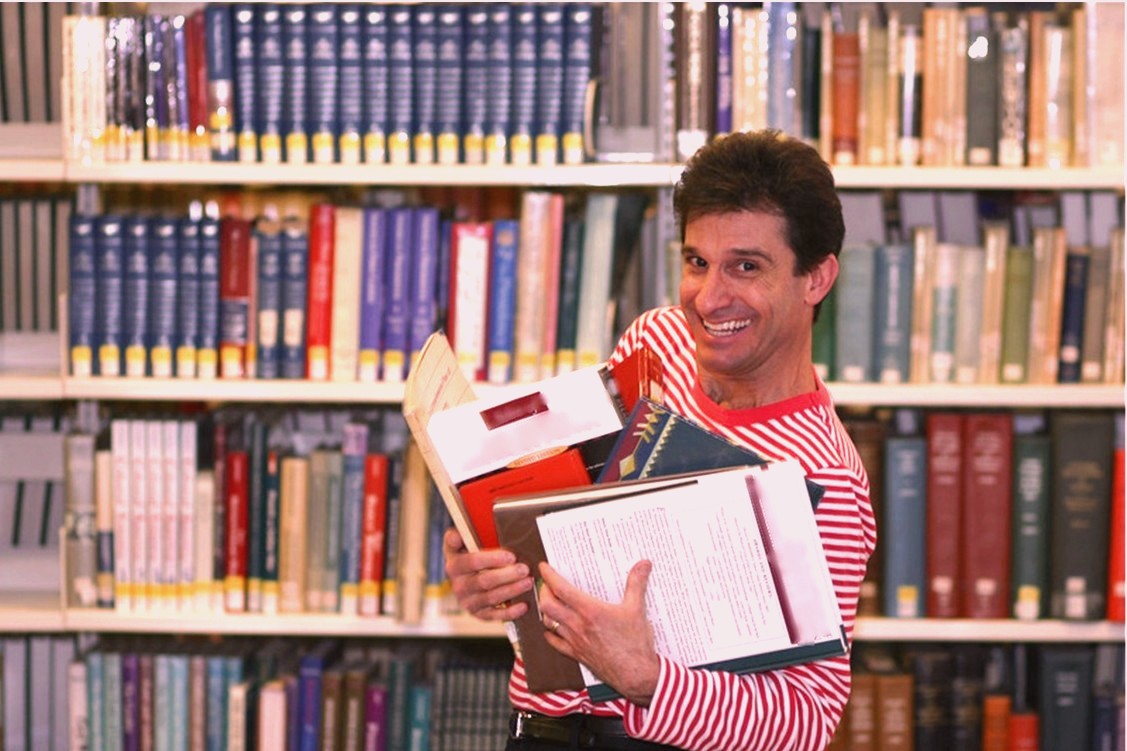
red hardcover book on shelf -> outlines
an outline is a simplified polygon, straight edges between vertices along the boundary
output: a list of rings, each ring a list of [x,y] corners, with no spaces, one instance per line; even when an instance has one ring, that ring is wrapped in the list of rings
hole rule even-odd
[[[254,310],[253,291],[254,272],[250,221],[226,215],[220,222],[220,338],[219,347],[220,377],[225,378],[243,378],[248,376],[248,349],[250,345],[251,318]]]
[[[1012,417],[1004,413],[978,413],[965,416],[963,443],[962,543],[961,548],[963,581],[960,587],[962,599],[961,614],[973,618],[1005,618],[1009,616],[1012,485]],[[929,529],[928,538],[934,533]]]
[[[488,311],[489,272],[492,254],[492,223],[460,221],[453,224],[451,234],[450,278],[446,328],[460,367],[469,380],[485,381],[486,347]]]
[[[389,472],[389,456],[381,453],[370,453],[365,457],[359,583],[359,615],[374,616],[379,615],[380,605],[380,589],[383,577],[386,536]]]
[[[329,376],[329,355],[331,343],[332,303],[332,276],[335,239],[335,210],[331,204],[319,203],[311,206],[309,224],[309,251],[307,271],[308,280],[306,322],[306,340],[307,346],[306,377],[311,380],[327,380]]]
[[[208,88],[207,57],[205,45],[205,14],[201,8],[189,15],[186,22],[186,60],[188,87],[188,109],[190,156],[191,161],[210,161],[210,137],[207,124],[208,110]]]
[[[928,414],[926,432],[928,448],[927,469],[927,597],[926,612],[928,617],[958,617],[960,610],[960,552],[962,532],[961,516],[963,479],[962,470],[964,419],[961,414],[937,412]]]
[[[246,608],[246,587],[248,544],[249,488],[249,454],[245,449],[227,452],[226,463],[226,542],[224,596],[225,610],[229,612],[244,612]]]
[[[1040,751],[1040,729],[1039,716],[1034,712],[1030,711],[1016,712],[1011,713],[1009,720],[1009,751]]]
[[[1125,515],[1125,483],[1124,472],[1125,468],[1124,447],[1121,441],[1114,450],[1112,469],[1111,521],[1109,541],[1109,557],[1107,619],[1114,622],[1125,622],[1125,550],[1125,526],[1127,522]]]

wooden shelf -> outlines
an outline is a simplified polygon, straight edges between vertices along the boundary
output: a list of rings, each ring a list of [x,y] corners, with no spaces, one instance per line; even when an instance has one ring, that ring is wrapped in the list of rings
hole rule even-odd
[[[330,403],[334,402],[395,404],[402,401],[404,385],[395,383],[319,382],[300,380],[236,380],[232,379],[202,380],[163,378],[63,378],[62,391],[65,398],[146,401],[281,402]]]
[[[30,633],[61,632],[66,630],[64,614],[60,604],[60,596],[58,592],[44,592],[34,591],[22,592],[2,591],[0,595],[0,633]]]
[[[64,398],[63,393],[63,380],[56,374],[29,373],[0,370],[0,400],[56,400]]]
[[[986,385],[922,385],[910,384],[902,385],[829,383],[827,386],[838,406],[888,406],[966,408],[1060,408],[1064,407],[1095,408],[1122,407],[1124,403],[1124,386],[1108,384]]]
[[[1124,624],[1103,621],[1087,622],[1055,620],[1021,621],[1010,619],[923,619],[860,617],[855,622],[854,636],[856,640],[874,642],[893,641],[979,642],[1124,642]]]

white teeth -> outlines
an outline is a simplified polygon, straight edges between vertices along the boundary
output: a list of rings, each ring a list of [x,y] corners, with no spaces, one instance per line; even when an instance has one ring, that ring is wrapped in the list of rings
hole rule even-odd
[[[704,327],[710,334],[719,335],[727,334],[735,332],[745,327],[750,324],[750,320],[745,319],[737,321],[729,321],[718,324],[711,324],[706,322],[702,322]]]

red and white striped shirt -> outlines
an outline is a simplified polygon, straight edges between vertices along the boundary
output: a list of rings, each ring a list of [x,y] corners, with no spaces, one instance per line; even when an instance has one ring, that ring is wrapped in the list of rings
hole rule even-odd
[[[817,508],[816,518],[848,637],[851,641],[860,585],[877,538],[867,475],[857,452],[837,416],[830,395],[819,379],[816,391],[763,407],[725,410],[706,396],[699,383],[692,335],[679,307],[665,307],[644,312],[625,332],[610,360],[615,363],[642,345],[655,351],[663,364],[664,405],[670,409],[758,453],[767,460],[796,459],[810,478],[827,490]],[[771,671],[742,675],[719,671],[695,670],[662,657],[658,685],[648,709],[620,700],[593,704],[584,690],[533,695],[528,689],[521,661],[517,660],[510,679],[510,698],[514,707],[556,716],[577,712],[622,716],[627,732],[636,738],[692,750],[764,751],[768,749],[824,749],[842,715],[850,690],[849,657],[842,656]]]

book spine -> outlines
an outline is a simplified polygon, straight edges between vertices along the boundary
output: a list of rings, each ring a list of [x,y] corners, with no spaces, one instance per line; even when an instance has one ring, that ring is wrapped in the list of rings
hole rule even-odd
[[[363,747],[364,751],[378,751],[386,748],[387,712],[387,686],[381,682],[369,682],[365,690],[365,705]]]
[[[385,538],[387,519],[389,461],[385,453],[369,453],[365,456],[361,536],[360,567],[358,590],[359,603],[358,613],[365,616],[377,616],[380,610],[380,589],[383,577],[383,568],[385,547],[391,542]]]
[[[339,449],[329,453],[327,493],[325,499],[326,534],[322,542],[324,549],[323,564],[321,574],[321,610],[327,612],[339,612],[339,591],[342,530],[342,502],[343,458]]]
[[[485,222],[455,222],[452,227],[452,273],[446,326],[459,366],[470,380],[485,380],[490,252],[492,226]]]
[[[131,652],[121,655],[121,698],[120,702],[121,718],[121,747],[123,751],[142,751],[141,737],[142,731],[141,667],[140,663],[141,655]]]
[[[1015,22],[999,30],[999,73],[997,107],[998,133],[997,164],[1004,167],[1020,167],[1026,164],[1026,138],[1028,77],[1026,64],[1029,50],[1028,21],[1020,15]]]
[[[113,608],[115,591],[114,523],[113,464],[112,450],[96,450],[94,474],[96,511],[95,516],[96,554],[95,565],[97,606],[101,608]]]
[[[305,567],[306,561],[307,507],[309,499],[309,458],[300,456],[287,456],[281,459],[278,559],[279,612],[299,612],[305,610],[306,586]]]
[[[1044,616],[1048,589],[1049,495],[1050,447],[1048,436],[1018,433],[1013,439],[1013,507],[1010,599],[1012,617],[1022,620],[1035,620]]]
[[[338,161],[337,144],[340,122],[338,91],[340,76],[340,64],[338,59],[339,39],[340,35],[338,9],[334,3],[317,3],[308,6],[308,35],[307,60],[309,80],[308,99],[308,116],[312,162],[320,165]]]
[[[562,96],[562,124],[561,145],[563,164],[577,164],[585,162],[588,144],[584,143],[584,134],[588,117],[587,100],[592,75],[595,15],[591,3],[578,2],[564,4],[565,43],[564,58],[564,76]]]
[[[250,221],[228,216],[220,220],[220,315],[219,361],[221,377],[239,379],[247,377],[249,368],[248,348],[251,344],[250,336],[252,311],[254,302],[252,296],[252,276],[255,272],[252,262]]]
[[[280,377],[288,379],[300,379],[306,376],[306,327],[307,281],[309,238],[305,225],[297,220],[286,220],[281,231],[281,334]]]
[[[124,267],[123,290],[124,295],[123,318],[123,335],[125,366],[125,375],[132,377],[142,377],[148,374],[149,357],[148,318],[149,314],[150,280],[152,264],[152,250],[150,242],[149,219],[132,214],[125,219],[122,226]]]
[[[162,488],[160,495],[161,505],[159,510],[161,546],[160,573],[158,578],[159,606],[164,609],[174,610],[179,606],[180,590],[179,586],[181,549],[181,516],[179,472],[180,468],[180,430],[177,420],[156,420],[161,446],[160,462],[162,466],[160,473]]]
[[[313,206],[310,211],[308,264],[308,294],[306,306],[306,377],[311,380],[327,380],[329,376],[329,349],[331,341],[332,301],[332,279],[335,219],[335,208],[330,204],[321,203]]]
[[[309,148],[308,91],[310,83],[307,36],[308,16],[307,6],[302,3],[284,6],[282,20],[283,62],[287,84],[282,113],[283,159],[288,164],[305,164],[309,159]]]
[[[338,149],[339,161],[346,164],[360,164],[363,155],[364,111],[364,79],[363,72],[364,58],[362,17],[363,11],[359,4],[340,5],[338,10],[339,36],[337,49],[338,61],[338,83],[337,106],[339,110],[338,133]]]
[[[886,443],[884,490],[885,508],[885,522],[890,533],[889,542],[884,555],[884,612],[886,616],[919,618],[925,616],[926,570],[926,500],[927,444],[923,437],[889,437]]]
[[[194,419],[184,419],[175,423],[178,434],[179,450],[175,458],[178,465],[175,473],[178,553],[174,562],[176,570],[175,578],[180,609],[188,610],[193,608],[196,573],[196,556],[198,545],[196,538],[197,523],[196,510],[197,463],[198,459],[198,425]]]
[[[927,545],[926,550],[928,578],[927,617],[954,617],[959,613],[960,591],[960,578],[959,574],[962,498],[963,417],[959,414],[935,412],[927,416],[928,469],[927,502]]]
[[[838,290],[836,329],[836,379],[845,382],[865,382],[873,380],[873,318],[875,286],[875,248],[870,245],[851,244],[842,249]]]
[[[69,266],[69,373],[77,377],[88,377],[95,373],[96,330],[99,306],[97,299],[97,251],[94,218],[72,213],[69,230],[70,253]]]
[[[200,379],[215,379],[218,375],[218,370],[220,331],[220,292],[221,256],[220,223],[217,219],[205,218],[200,220],[199,328],[199,346],[197,352],[197,374]]]
[[[537,5],[530,3],[514,3],[512,7],[512,110],[511,131],[509,137],[509,162],[516,165],[531,165],[534,158],[534,138],[537,131],[536,115],[538,80],[538,57],[539,43],[537,23]]]
[[[412,143],[413,161],[418,164],[431,164],[435,162],[435,144],[437,119],[438,75],[438,24],[436,7],[419,4],[411,6],[412,24],[412,50],[413,118]]]
[[[144,111],[145,121],[144,130],[145,152],[147,160],[167,161],[171,157],[169,146],[168,71],[164,64],[166,31],[169,19],[162,15],[146,15],[143,20],[144,33],[142,46],[144,61]]]
[[[259,162],[258,139],[258,120],[259,106],[257,101],[258,91],[256,84],[256,50],[258,46],[255,36],[255,7],[249,3],[235,3],[231,8],[235,87],[234,92],[234,120],[236,132],[236,146],[238,161],[245,163]]]
[[[536,57],[535,162],[539,165],[551,166],[558,163],[560,142],[563,131],[563,109],[565,66],[565,15],[563,3],[541,3],[536,6]]]
[[[1091,251],[1088,246],[1073,246],[1067,250],[1061,318],[1058,375],[1058,383],[1079,383],[1081,379],[1081,363],[1080,359],[1085,327],[1085,301],[1088,294]]]
[[[363,8],[361,20],[363,51],[362,73],[363,131],[363,161],[370,164],[383,164],[387,158],[387,146],[389,107],[389,60],[388,11],[386,7],[374,4]]]
[[[414,223],[410,289],[408,328],[409,364],[414,365],[428,337],[435,329],[437,313],[436,288],[439,246],[439,220],[438,209],[434,207],[418,207],[413,210]]]
[[[340,206],[335,209],[335,222],[332,279],[332,292],[329,363],[330,379],[336,381],[356,381],[358,372],[359,325],[361,290],[361,275],[363,248],[363,208],[351,206]]]
[[[389,6],[387,13],[388,29],[388,91],[389,101],[387,155],[389,163],[401,165],[410,163],[415,119],[414,104],[414,68],[415,46],[413,38],[413,15],[410,5]]]
[[[400,382],[405,378],[409,349],[409,320],[411,297],[411,249],[415,246],[414,237],[415,226],[412,209],[404,207],[388,209],[387,254],[385,261],[385,287],[383,379],[390,382]]]
[[[263,559],[261,575],[262,585],[262,612],[266,614],[275,614],[279,612],[280,590],[279,576],[280,502],[280,456],[277,450],[267,449],[264,471],[264,484]]]
[[[266,481],[267,426],[260,420],[254,418],[249,427],[249,444],[247,448],[246,509],[246,533],[245,611],[255,613],[262,613],[263,574],[265,565],[266,524],[266,499],[265,495]]]
[[[205,6],[206,56],[206,67],[208,79],[208,126],[212,161],[235,161],[237,154],[236,122],[234,117],[235,71],[233,40],[233,21],[230,4],[213,3]]]
[[[257,336],[256,359],[257,378],[271,379],[281,377],[281,351],[282,339],[280,321],[282,314],[282,267],[283,245],[282,234],[276,223],[260,220],[254,224],[253,232],[257,244],[256,331]]]
[[[905,383],[909,380],[911,327],[910,322],[912,302],[913,247],[909,244],[886,244],[877,247],[875,255],[874,288],[874,370],[879,382],[888,384]]]
[[[438,164],[455,164],[461,161],[461,145],[463,124],[464,80],[463,56],[465,51],[464,30],[465,9],[457,5],[442,5],[437,11],[436,62],[435,145]]]
[[[463,64],[462,101],[461,150],[463,163],[479,165],[485,162],[485,132],[488,104],[491,93],[489,89],[489,6],[484,3],[472,3],[466,7],[465,12],[462,66]]]
[[[120,611],[130,611],[133,606],[133,589],[134,581],[133,568],[131,507],[132,502],[130,477],[131,471],[130,451],[131,446],[129,420],[116,418],[111,421],[111,458],[114,528],[114,578],[115,584],[114,599],[116,608]]]
[[[376,207],[365,207],[363,211],[362,250],[360,278],[359,342],[358,359],[358,380],[365,382],[376,382],[380,377],[383,341],[385,290],[384,275],[385,271],[386,215],[383,209]]]
[[[517,284],[517,265],[520,231],[519,221],[514,220],[494,220],[493,225],[493,241],[489,277],[489,301],[487,335],[487,381],[500,384],[511,382],[513,370]]]
[[[978,382],[982,353],[982,344],[986,335],[983,325],[986,265],[986,252],[983,246],[965,245],[959,247],[958,273],[960,281],[955,316],[954,345],[954,381],[963,384],[973,384]]]
[[[174,354],[179,335],[177,327],[179,306],[178,295],[181,290],[178,275],[180,263],[180,253],[177,220],[173,218],[161,217],[152,222],[152,269],[149,294],[150,307],[149,311],[151,375],[158,377],[172,377],[174,373]]]
[[[187,84],[188,99],[187,106],[189,129],[189,160],[201,162],[210,160],[210,138],[208,126],[208,82],[205,19],[204,8],[198,8],[188,15],[185,27],[185,63],[188,75]]]
[[[514,89],[513,7],[509,3],[489,4],[487,27],[487,88],[485,122],[485,162],[490,165],[505,164],[508,158],[514,111]]]
[[[962,614],[972,618],[1006,618],[1010,613],[1008,598],[1010,590],[1012,495],[1012,417],[1002,413],[969,414],[965,417],[964,432],[962,540],[962,569],[964,576]]]
[[[967,8],[963,15],[967,37],[966,107],[968,112],[980,111],[988,112],[997,106],[999,82],[999,57],[997,32],[993,27],[991,18],[985,8]],[[966,164],[976,166],[996,164],[999,136],[996,117],[968,117],[966,137],[967,141]]]
[[[339,592],[340,590],[340,613],[347,615],[356,615],[359,611],[359,590],[361,563],[361,552],[364,521],[365,483],[365,457],[367,453],[369,431],[368,426],[362,423],[350,423],[344,426],[342,448],[342,495]]]
[[[401,450],[389,458],[387,517],[385,539],[385,552],[383,566],[383,578],[381,586],[381,595],[380,611],[383,616],[397,617],[400,611],[399,603],[398,564],[399,554],[401,495],[403,483],[404,463],[404,455]]]
[[[86,434],[72,434],[64,437],[63,441],[66,502],[65,526],[67,546],[67,603],[83,607],[93,607],[97,602],[95,528],[96,509],[95,480],[95,457],[94,436]]]
[[[858,158],[858,116],[861,70],[860,40],[856,30],[847,31],[843,29],[834,31],[832,42],[832,78],[834,93],[832,101],[832,160],[834,164],[847,165],[857,164]]]
[[[254,72],[257,110],[258,159],[264,163],[276,164],[282,162],[283,152],[283,110],[284,102],[289,93],[287,89],[291,82],[287,80],[283,34],[283,15],[280,5],[276,3],[255,4],[254,33],[256,57]]]
[[[177,336],[174,355],[176,375],[181,378],[195,378],[197,373],[198,354],[200,343],[200,335],[201,243],[199,222],[189,217],[182,217],[177,222],[177,233],[179,249],[178,288]]]
[[[246,450],[234,450],[227,453],[225,466],[226,470],[224,504],[226,508],[225,523],[226,527],[224,559],[224,607],[227,612],[245,612],[247,608],[247,593],[248,517],[250,456]]]

